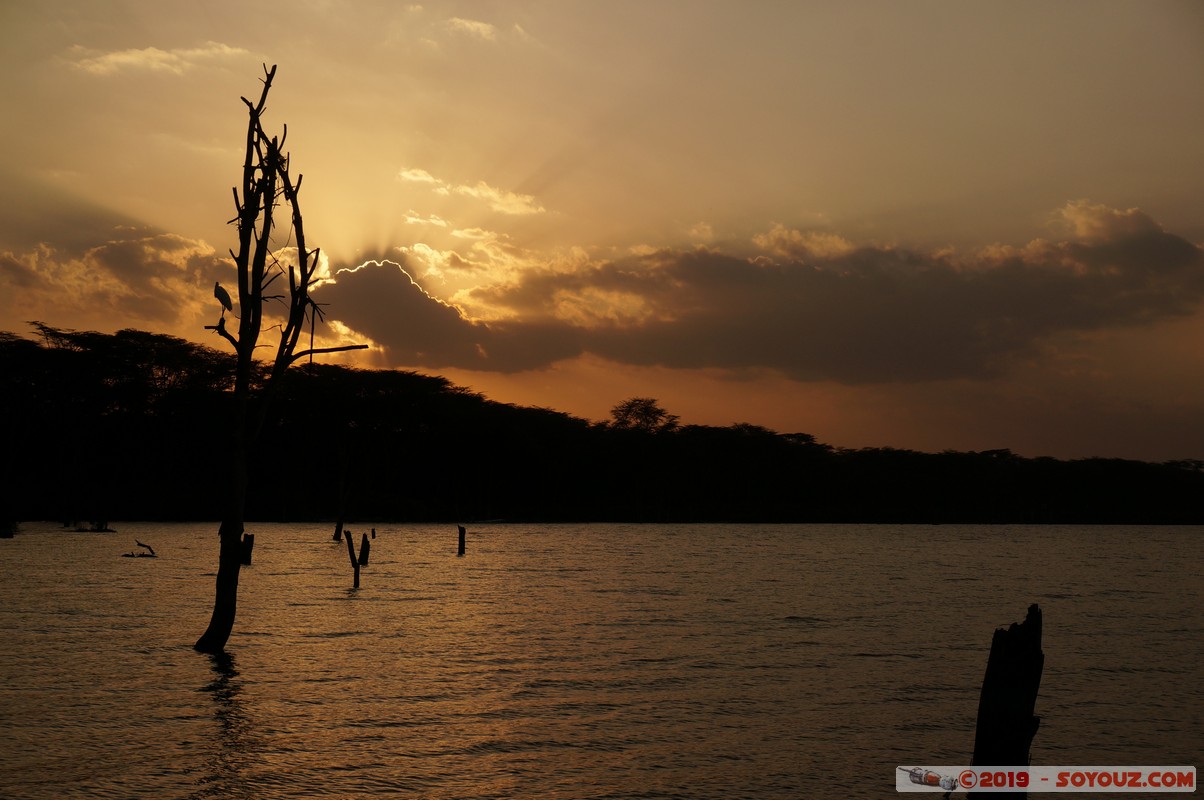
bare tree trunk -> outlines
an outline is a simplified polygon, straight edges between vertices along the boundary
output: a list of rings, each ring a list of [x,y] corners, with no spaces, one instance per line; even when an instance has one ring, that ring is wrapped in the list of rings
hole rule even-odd
[[[355,553],[352,539],[352,535],[350,531],[345,531],[344,534],[349,557],[353,571],[353,588],[358,589],[360,585],[360,563],[357,559]]]
[[[246,566],[251,564],[255,538],[255,534],[251,533],[244,533],[241,543],[241,551],[240,560],[242,565]]]
[[[995,631],[981,692],[977,720],[974,752],[971,763],[975,766],[1028,766],[1030,762],[1030,749],[1041,720],[1034,713],[1043,670],[1044,656],[1042,649],[1042,614],[1037,603],[1029,607],[1024,621]],[[1000,797],[1027,797],[1027,791],[1021,790],[993,795]]]
[[[370,541],[367,533],[362,534],[358,563],[361,566],[367,566],[370,558]]]
[[[213,294],[224,306],[217,324],[207,327],[232,344],[237,357],[234,391],[233,447],[230,455],[228,501],[219,531],[220,547],[214,606],[209,626],[193,647],[207,653],[222,653],[233,629],[237,606],[237,592],[242,559],[248,459],[265,421],[273,386],[289,366],[306,355],[361,349],[366,345],[350,345],[297,351],[298,340],[308,321],[311,332],[314,318],[322,316],[319,306],[308,294],[315,282],[319,251],[307,249],[299,198],[302,175],[294,180],[289,171],[289,157],[282,149],[287,131],[280,137],[269,137],[263,127],[261,118],[277,67],[266,69],[258,104],[242,98],[249,114],[241,188],[233,188],[239,242],[237,251],[229,251],[238,275],[238,335],[227,330],[225,310],[233,311],[232,297],[216,283]],[[254,356],[264,321],[264,299],[281,299],[287,312],[274,357],[262,381],[255,381]],[[282,205],[291,217],[291,236],[297,254],[286,267],[275,254],[285,243],[274,238],[276,205]],[[265,291],[283,276],[288,278],[288,295],[265,295]]]
[[[195,650],[211,654],[222,653],[231,634],[236,617],[238,585],[241,563],[243,525],[240,521],[223,521],[219,531],[220,543],[219,563],[216,580],[214,605],[210,622],[206,630],[194,645]]]
[[[242,561],[242,538],[244,531],[244,517],[247,477],[245,448],[241,445],[241,433],[234,449],[230,471],[229,504],[224,518],[219,528],[219,556],[215,587],[215,600],[210,622],[206,630],[194,645],[194,649],[211,654],[222,653],[233,629],[237,608],[237,594]],[[238,410],[239,423],[245,423],[245,407]]]

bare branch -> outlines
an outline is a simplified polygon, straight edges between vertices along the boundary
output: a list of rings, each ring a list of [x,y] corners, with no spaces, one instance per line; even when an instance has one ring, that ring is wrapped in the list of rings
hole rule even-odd
[[[217,325],[211,326],[204,326],[205,329],[215,331],[224,338],[231,343],[237,352],[239,348],[238,340],[232,335],[228,331],[225,326],[225,320],[223,316],[219,321]]]
[[[261,297],[264,290],[265,291],[276,280],[283,274],[283,270],[278,270],[265,282],[261,285],[260,289]]]
[[[253,108],[257,117],[262,114],[271,85],[273,79],[278,65],[273,65],[269,70],[266,64],[263,65],[265,73],[265,79],[262,79],[263,84],[263,88],[258,105]]]
[[[310,355],[339,352],[368,349],[370,345],[364,344],[349,345],[323,348],[313,348],[295,353],[291,356],[290,363]]]

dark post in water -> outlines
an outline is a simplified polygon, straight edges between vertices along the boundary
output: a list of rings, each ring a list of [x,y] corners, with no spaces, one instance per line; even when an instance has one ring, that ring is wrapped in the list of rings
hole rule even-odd
[[[367,533],[363,533],[362,536],[359,556],[358,561],[359,566],[367,566],[369,561],[370,549],[370,545],[369,538]]]
[[[457,555],[461,556],[465,555],[465,547],[466,531],[464,526],[458,526],[458,551]]]
[[[252,555],[255,539],[255,535],[251,533],[244,533],[242,541],[241,558],[242,565],[250,565],[252,562]]]
[[[356,557],[352,540],[352,535],[350,531],[344,531],[344,535],[347,547],[349,557],[353,570],[353,588],[359,589],[360,584],[360,564]]]
[[[1025,765],[1030,764],[1030,747],[1041,720],[1034,713],[1044,662],[1044,655],[1041,649],[1042,615],[1037,603],[1029,607],[1025,621],[995,630],[980,697],[972,764],[976,766]],[[1027,793],[1022,790],[998,796],[1026,797]]]

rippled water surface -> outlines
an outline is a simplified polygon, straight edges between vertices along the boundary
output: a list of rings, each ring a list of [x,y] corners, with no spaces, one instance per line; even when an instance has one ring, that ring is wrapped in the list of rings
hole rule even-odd
[[[1034,764],[1201,765],[1204,742],[1204,613],[1201,602],[1204,531],[1193,528],[901,526],[481,525],[470,527],[467,556],[457,558],[455,525],[379,527],[360,590],[353,590],[347,553],[322,526],[258,525],[255,564],[243,571],[238,622],[225,660],[197,654],[190,647],[208,621],[217,551],[216,525],[115,524],[117,534],[75,533],[32,523],[0,546],[0,798],[57,798],[770,798],[894,796],[894,765],[969,763],[980,683],[993,629],[1021,619],[1032,601],[1044,609],[1046,667],[1036,711],[1044,718],[1033,747]],[[122,559],[137,539],[154,546],[159,559]]]

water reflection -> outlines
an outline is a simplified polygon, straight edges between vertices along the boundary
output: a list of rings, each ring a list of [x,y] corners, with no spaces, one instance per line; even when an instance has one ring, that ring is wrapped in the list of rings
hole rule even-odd
[[[213,679],[198,691],[211,696],[218,733],[213,754],[207,761],[206,768],[207,775],[201,779],[202,788],[191,796],[197,798],[251,798],[251,776],[247,775],[245,767],[253,750],[252,726],[242,696],[244,687],[233,656],[228,653],[205,656],[211,660]]]

